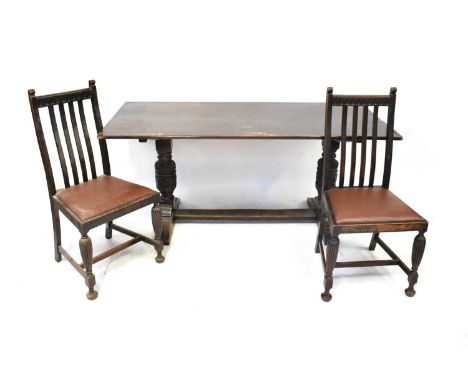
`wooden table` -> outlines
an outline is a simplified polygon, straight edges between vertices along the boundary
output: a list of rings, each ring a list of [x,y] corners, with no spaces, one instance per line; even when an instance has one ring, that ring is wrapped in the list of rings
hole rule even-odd
[[[158,159],[155,164],[156,178],[156,185],[161,194],[160,204],[163,212],[163,239],[166,244],[170,243],[174,221],[218,220],[227,221],[231,220],[242,221],[314,222],[317,218],[315,198],[307,198],[308,209],[209,209],[179,209],[179,201],[173,194],[176,187],[176,165],[172,157],[172,139],[324,139],[325,103],[261,103],[253,102],[245,103],[217,102],[213,103],[185,102],[126,102],[104,128],[101,139],[124,139],[155,140]],[[341,126],[341,116],[337,109],[337,115],[333,115],[332,135],[338,138]],[[317,166],[316,189],[320,194],[322,179],[322,163],[320,159]],[[379,118],[378,129],[378,139],[385,139],[386,124]],[[332,167],[334,172],[328,179],[335,184],[338,163],[335,158]],[[340,143],[335,139],[332,149],[336,153]],[[359,114],[358,129],[358,137],[362,125]],[[395,132],[394,139],[401,140],[402,136]],[[368,128],[369,135],[372,130]]]

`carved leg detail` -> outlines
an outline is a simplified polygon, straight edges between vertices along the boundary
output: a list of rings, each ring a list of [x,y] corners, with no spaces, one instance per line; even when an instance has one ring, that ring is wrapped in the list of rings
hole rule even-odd
[[[326,302],[330,301],[332,298],[330,291],[333,285],[333,271],[335,267],[336,262],[339,248],[339,240],[338,236],[333,236],[329,239],[326,251],[325,275],[324,278],[324,291],[321,295],[322,300]]]
[[[408,276],[409,287],[405,290],[405,294],[409,297],[413,297],[416,292],[414,286],[418,280],[418,269],[422,259],[424,253],[426,242],[425,235],[424,237],[424,232],[419,232],[415,238],[413,243],[412,254],[412,268],[411,272]]]
[[[82,235],[82,236],[79,242],[80,253],[82,258],[85,269],[86,274],[85,275],[85,281],[87,285],[89,290],[86,296],[89,300],[93,300],[97,298],[98,292],[94,290],[95,282],[95,277],[92,271],[93,258],[92,249],[92,243],[90,238],[86,235]]]
[[[59,212],[57,208],[52,204],[51,207],[53,225],[54,239],[54,249],[55,261],[59,262],[62,260],[62,256],[60,252],[58,247],[61,245],[61,230]],[[51,203],[53,203],[52,200]]]
[[[106,223],[105,234],[105,238],[108,239],[112,238],[112,229],[111,224],[112,226],[112,221]]]
[[[162,232],[162,211],[161,207],[155,204],[152,209],[152,221],[155,237],[156,243],[154,247],[157,253],[157,255],[155,259],[157,263],[163,263],[165,259],[162,254],[164,246],[163,242],[161,238]]]
[[[333,188],[336,184],[339,163],[336,159],[336,152],[340,146],[340,142],[332,139],[331,144],[331,162],[328,168],[329,168],[328,174],[326,174],[325,181],[325,189]],[[316,210],[319,210],[322,190],[323,174],[323,159],[324,153],[322,149],[322,155],[317,164],[316,179],[315,186],[317,191],[318,197],[313,198]],[[322,148],[324,143],[324,140],[322,140]]]
[[[371,251],[375,250],[377,242],[376,241],[379,236],[379,233],[373,233],[369,246],[369,250]]]
[[[161,236],[164,244],[170,244],[171,237],[173,228],[174,212],[176,205],[173,193],[176,187],[176,165],[172,158],[172,140],[165,139],[163,140],[156,140],[156,148],[158,156],[158,160],[155,164],[156,185],[161,194],[159,206],[161,207],[162,213],[162,231]]]

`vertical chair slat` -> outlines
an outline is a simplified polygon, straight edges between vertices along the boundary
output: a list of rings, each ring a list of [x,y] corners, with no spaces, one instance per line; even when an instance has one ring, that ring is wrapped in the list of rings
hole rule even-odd
[[[378,116],[379,106],[374,106],[373,112],[372,133],[372,139],[371,160],[369,180],[369,186],[373,188],[375,176],[376,159],[377,149],[377,134]]]
[[[366,104],[363,108],[362,123],[362,133],[361,137],[362,137],[361,149],[360,170],[359,187],[362,187],[364,184],[365,173],[366,163],[366,155],[367,135],[368,113],[368,107]]]
[[[68,105],[70,116],[73,131],[75,139],[75,141],[78,153],[79,160],[82,173],[82,177],[83,181],[87,181],[88,180],[86,163],[84,157],[81,141],[80,136],[78,130],[75,112],[74,107],[72,102],[69,102]]]
[[[61,142],[57,126],[56,118],[54,109],[52,105],[49,105],[48,108],[52,129],[57,150],[62,171],[64,184],[67,189],[70,185],[69,180],[68,171]]]
[[[345,172],[346,156],[346,147],[347,125],[347,106],[343,106],[342,109],[342,113],[341,136],[341,149],[340,166],[340,170],[339,187],[343,187],[344,185]]]
[[[396,88],[391,88],[390,93],[390,102],[388,107],[387,122],[386,146],[385,151],[385,158],[383,179],[382,186],[388,189],[390,180],[393,149],[394,122],[394,118],[396,97]]]
[[[352,187],[354,186],[355,171],[356,163],[356,152],[357,134],[357,130],[358,110],[358,106],[353,106],[353,110],[352,131],[352,143],[351,160],[350,179],[349,186]]]
[[[64,108],[63,103],[60,103],[59,106],[60,115],[63,129],[67,147],[68,152],[74,180],[75,185],[79,184],[79,180],[78,175],[76,163],[74,155],[74,152],[69,132],[68,125],[66,120]]]
[[[78,101],[78,106],[80,117],[83,133],[87,150],[89,159],[92,177],[94,179],[98,178],[97,177],[93,151],[92,146],[89,135],[86,119],[84,111],[83,104],[81,100]]]
[[[333,88],[329,87],[327,90],[326,113],[325,116],[325,131],[324,144],[322,176],[321,189],[319,194],[320,200],[320,205],[322,205],[323,200],[325,193],[330,186],[330,177],[331,173],[330,168],[332,157],[331,149],[332,149],[331,145],[332,139],[331,141],[332,132],[331,128],[332,124],[332,107]]]
[[[39,111],[35,103],[35,89],[29,89],[28,92],[29,101],[37,140],[46,177],[49,196],[54,195],[56,191],[55,183],[52,168],[43,130]]]
[[[105,175],[111,175],[111,172],[109,158],[106,140],[101,137],[103,129],[102,121],[100,113],[98,100],[96,88],[94,80],[90,80],[89,85],[91,89],[91,100],[94,117],[96,129],[97,130],[101,155],[103,166],[103,171]]]

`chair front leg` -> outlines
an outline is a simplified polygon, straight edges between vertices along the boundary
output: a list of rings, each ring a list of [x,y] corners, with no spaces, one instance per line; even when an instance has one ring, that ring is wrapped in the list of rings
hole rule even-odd
[[[92,272],[93,256],[92,244],[91,239],[86,235],[88,234],[83,234],[79,242],[80,253],[82,258],[85,269],[85,282],[89,289],[86,296],[89,300],[93,300],[97,298],[98,292],[94,290],[95,282],[95,276]]]
[[[152,211],[152,221],[155,237],[156,245],[155,243],[154,247],[157,252],[157,255],[155,259],[157,263],[163,263],[165,259],[162,254],[164,246],[162,239],[162,209],[160,205],[154,204]]]
[[[424,235],[424,231],[420,231],[415,238],[413,243],[412,254],[412,268],[411,272],[408,276],[409,287],[405,290],[405,294],[409,297],[413,297],[416,292],[414,286],[418,280],[418,269],[421,262],[425,250],[426,240]]]
[[[324,286],[325,290],[321,295],[322,300],[326,302],[330,301],[332,298],[330,291],[333,285],[333,273],[336,263],[339,247],[340,242],[338,236],[331,235],[328,241],[326,250],[325,271],[324,282]]]

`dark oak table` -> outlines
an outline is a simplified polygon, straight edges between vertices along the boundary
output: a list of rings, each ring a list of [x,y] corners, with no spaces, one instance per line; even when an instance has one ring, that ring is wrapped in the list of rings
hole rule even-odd
[[[275,221],[314,222],[317,217],[315,198],[307,198],[309,208],[301,209],[180,209],[178,200],[173,194],[176,187],[176,165],[172,157],[172,139],[313,139],[324,140],[325,103],[313,103],[201,102],[126,102],[103,129],[102,139],[124,139],[155,140],[158,159],[155,165],[156,177],[156,185],[161,194],[160,204],[163,212],[163,239],[166,244],[170,243],[174,221],[218,220],[255,221]],[[340,137],[341,116],[337,110],[337,115],[333,116],[332,136]],[[322,159],[319,159],[317,167],[316,188],[320,194],[322,179]],[[385,139],[386,131],[386,123],[379,119],[378,126],[378,139]],[[333,158],[332,175],[326,178],[335,184],[337,173],[338,162]],[[332,147],[334,154],[339,149],[339,141],[334,139]],[[361,136],[362,121],[359,114],[358,125],[358,137]],[[402,136],[395,132],[394,139],[401,140]],[[370,138],[371,128],[367,129]]]

